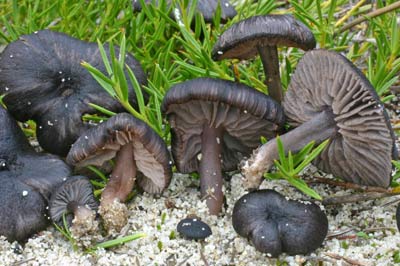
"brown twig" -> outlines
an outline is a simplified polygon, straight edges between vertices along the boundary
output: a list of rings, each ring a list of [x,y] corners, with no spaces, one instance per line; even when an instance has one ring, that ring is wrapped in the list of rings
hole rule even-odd
[[[400,194],[399,192],[388,192],[384,193],[380,192],[365,192],[367,193],[357,194],[353,194],[341,196],[334,196],[325,198],[322,200],[322,204],[326,206],[327,205],[335,205],[348,203],[352,203],[362,201],[379,199],[381,198],[388,197]]]
[[[308,184],[313,183],[320,183],[325,184],[342,187],[347,189],[351,189],[359,191],[368,192],[390,193],[390,190],[380,187],[369,186],[365,186],[347,182],[337,181],[332,180],[325,178],[318,177],[314,176],[313,179],[307,182]]]
[[[338,254],[328,252],[324,252],[323,254],[331,258],[338,260],[342,260],[352,265],[361,266],[368,266],[369,264],[365,262],[363,262],[345,257]]]
[[[205,266],[209,266],[209,263],[208,263],[206,258],[203,252],[204,246],[203,242],[202,244],[201,242],[200,252],[200,256]]]
[[[26,259],[25,259],[14,263],[10,265],[13,266],[18,266],[26,263],[35,259],[34,257]]]
[[[341,33],[355,26],[356,25],[361,23],[365,21],[378,16],[392,11],[396,9],[400,8],[400,2],[396,2],[387,6],[373,11],[356,19],[349,23],[345,25],[336,32],[335,31],[335,35],[339,33]]]

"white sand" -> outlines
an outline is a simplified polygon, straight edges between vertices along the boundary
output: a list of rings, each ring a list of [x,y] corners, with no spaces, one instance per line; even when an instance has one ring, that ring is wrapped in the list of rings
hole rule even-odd
[[[395,197],[340,206],[326,207],[329,223],[329,234],[352,229],[343,240],[337,237],[326,239],[321,248],[306,256],[292,256],[282,255],[277,259],[270,259],[265,255],[257,251],[244,239],[236,234],[231,225],[231,214],[234,203],[239,197],[246,193],[241,186],[241,175],[234,175],[230,182],[225,182],[225,191],[228,207],[220,217],[209,217],[204,202],[199,201],[198,181],[190,179],[187,175],[175,174],[170,186],[163,196],[157,199],[147,194],[138,196],[128,204],[130,212],[129,224],[123,230],[124,235],[143,231],[147,236],[111,250],[99,250],[93,254],[86,254],[80,251],[75,252],[68,241],[57,231],[51,227],[28,241],[24,248],[15,243],[9,244],[5,239],[0,240],[0,265],[161,265],[219,265],[278,265],[298,265],[306,260],[308,265],[323,260],[325,265],[350,265],[340,257],[353,260],[360,265],[394,265],[393,257],[400,249],[400,235],[397,230],[395,219],[395,204],[381,206],[388,202],[393,201]],[[177,222],[191,214],[197,215],[211,227],[213,234],[203,242],[188,241],[182,238],[175,232],[176,238],[170,239],[171,230],[176,231]],[[291,198],[306,199],[304,195],[298,192],[284,181],[263,182],[262,188],[273,188]],[[351,193],[340,188],[317,184],[314,188],[323,196],[330,196]],[[357,236],[356,232],[374,229],[364,236]],[[318,174],[313,166],[308,168],[307,174]],[[161,225],[163,213],[166,221]]]

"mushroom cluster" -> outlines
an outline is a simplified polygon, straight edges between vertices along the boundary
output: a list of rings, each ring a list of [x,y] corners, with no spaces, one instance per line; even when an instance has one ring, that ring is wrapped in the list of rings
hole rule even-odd
[[[54,223],[60,223],[64,215],[72,226],[71,230],[77,237],[97,230],[96,212],[97,204],[94,198],[91,183],[84,177],[72,177],[64,182],[71,173],[71,168],[56,156],[35,152],[10,115],[22,122],[30,119],[36,122],[36,135],[40,145],[44,150],[60,156],[67,155],[73,143],[87,130],[96,126],[82,121],[83,114],[94,114],[98,112],[88,104],[95,104],[118,113],[125,110],[117,100],[111,97],[81,65],[81,61],[86,61],[103,73],[107,73],[97,44],[85,42],[71,37],[65,34],[46,30],[27,35],[23,35],[16,41],[9,44],[2,53],[0,59],[0,93],[8,111],[1,109],[2,126],[0,133],[2,144],[0,151],[0,173],[4,181],[0,189],[5,191],[2,195],[5,209],[1,213],[0,234],[5,235],[10,240],[22,241],[48,224],[48,210]],[[136,156],[138,167],[143,175],[138,175],[138,181],[145,191],[158,193],[168,185],[170,173],[169,157],[155,149],[160,148],[165,154],[166,148],[159,144],[150,143],[157,139],[154,133],[149,133],[136,121],[135,129],[125,135],[117,133],[116,141],[121,145],[121,137],[136,138],[140,137],[147,142],[145,148],[135,143],[127,145],[140,149],[141,156]],[[147,78],[138,61],[132,55],[126,54],[125,62],[135,74],[140,85],[146,84]],[[164,176],[146,156],[146,147],[158,159],[162,161],[165,172]],[[129,84],[128,98],[133,107],[137,108],[137,102],[133,87]],[[131,129],[130,119],[123,116],[125,124],[117,125],[117,130],[124,128]],[[135,165],[133,156],[126,156],[130,148],[124,148],[125,165],[130,158]],[[114,172],[129,175],[122,166],[117,166]],[[115,154],[119,144],[114,144],[108,147]],[[149,181],[144,176],[151,176],[154,180]],[[149,96],[143,92],[145,102]],[[130,192],[127,185],[125,196]],[[98,130],[110,124],[105,123]],[[99,132],[98,137],[105,137]],[[108,145],[113,141],[107,140]],[[79,141],[75,146],[80,147]]]
[[[221,20],[226,21],[236,16],[237,13],[233,5],[227,0],[198,0],[196,7],[197,12],[201,14],[204,17],[204,21],[208,23],[212,22],[219,7],[221,10]],[[132,0],[133,9],[136,11],[141,11],[142,7],[139,0]],[[175,20],[177,15],[175,10],[170,14]],[[190,9],[192,4],[194,4],[190,0],[186,9]],[[154,0],[145,0],[144,2],[147,4],[151,4]],[[165,2],[167,2],[168,6],[171,6],[171,1],[169,0]],[[158,1],[155,2],[158,4]]]

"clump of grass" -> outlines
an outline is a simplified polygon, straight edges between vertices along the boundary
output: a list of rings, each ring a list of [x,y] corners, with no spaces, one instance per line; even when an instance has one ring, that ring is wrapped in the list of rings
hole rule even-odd
[[[288,182],[292,185],[307,195],[318,200],[322,200],[322,197],[314,190],[309,187],[305,181],[301,179],[299,175],[324,149],[329,142],[329,139],[323,142],[314,148],[315,143],[311,142],[309,143],[297,153],[293,155],[290,150],[286,157],[283,144],[279,136],[276,138],[279,156],[279,160],[275,160],[274,163],[277,171],[273,173],[267,173],[263,176],[271,180],[282,179],[289,181]]]

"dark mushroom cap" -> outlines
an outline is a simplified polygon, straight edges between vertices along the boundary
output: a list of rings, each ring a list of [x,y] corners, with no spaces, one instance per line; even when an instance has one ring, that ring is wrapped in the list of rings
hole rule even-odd
[[[0,94],[6,94],[3,100],[11,114],[19,121],[34,120],[37,124],[37,135],[40,145],[47,151],[64,156],[68,153],[70,146],[89,125],[82,122],[82,115],[96,113],[95,109],[89,106],[88,103],[94,103],[115,112],[121,112],[125,109],[102,88],[86,69],[81,66],[81,61],[86,61],[106,74],[104,65],[96,43],[89,43],[76,39],[64,34],[47,30],[43,30],[32,34],[21,36],[19,40],[9,44],[0,56]],[[146,84],[146,77],[139,63],[133,56],[128,54],[125,60],[127,65],[131,67],[140,84]],[[136,99],[134,91],[130,84],[129,101],[136,107]]]
[[[197,218],[184,218],[178,223],[177,227],[177,231],[186,238],[189,239],[197,240],[201,240],[206,238],[212,234],[211,228],[205,223]]]
[[[222,127],[224,131],[223,138],[219,140],[222,144],[221,158],[223,171],[230,171],[236,169],[239,162],[254,149],[260,145],[260,137],[273,138],[284,124],[284,116],[280,106],[265,94],[245,85],[225,80],[206,78],[198,78],[175,85],[168,91],[163,100],[162,109],[171,124],[172,146],[172,153],[178,170],[183,173],[198,172],[199,164],[198,156],[201,152],[201,137],[204,123],[212,127]]]
[[[226,0],[198,0],[197,5],[197,11],[203,15],[205,22],[212,22],[219,4],[221,9],[221,17],[222,21],[226,21],[229,19],[234,17],[237,13],[235,9],[232,4],[231,4]],[[133,0],[132,2],[134,10],[141,11],[142,8],[139,0]],[[153,0],[145,0],[145,3],[148,4],[152,3]],[[191,1],[189,1],[188,10],[190,9]],[[167,3],[169,6],[171,1],[167,0]],[[176,15],[172,14],[173,18]]]
[[[314,162],[317,167],[326,172],[354,183],[387,187],[390,183],[391,175],[391,159],[397,158],[397,150],[394,143],[395,137],[391,127],[389,118],[375,90],[363,74],[349,61],[343,56],[333,51],[319,50],[313,50],[305,54],[298,64],[295,72],[292,76],[291,81],[283,102],[285,113],[291,126],[297,126],[311,119],[326,110],[332,113],[337,129],[335,134],[330,137],[330,142],[327,147]]]
[[[139,173],[137,177],[137,181],[139,185],[144,191],[154,194],[159,194],[168,186],[172,174],[171,169],[171,162],[167,148],[162,138],[155,133],[146,123],[126,113],[122,113],[114,116],[96,127],[85,132],[73,145],[67,157],[67,163],[80,167],[88,165],[95,165],[100,166],[105,162],[115,157],[120,148],[128,143],[132,143],[135,157],[135,162]]]
[[[213,49],[212,54],[213,60],[232,59],[249,59],[257,55],[258,51],[257,47],[270,46],[284,46],[297,47],[305,50],[309,50],[314,48],[316,44],[315,39],[311,31],[302,23],[290,15],[264,15],[251,17],[234,24],[223,33],[219,38]]]
[[[0,106],[0,122],[2,126],[0,128],[0,181],[1,179],[0,194],[0,235],[6,236],[9,241],[24,241],[33,234],[44,229],[48,225],[48,221],[46,208],[48,200],[53,190],[66,180],[70,173],[70,168],[61,160],[54,155],[40,154],[36,153],[29,144],[21,130],[5,109]]]
[[[272,257],[276,257],[284,252],[290,255],[302,254],[306,254],[318,248],[322,243],[327,235],[328,227],[328,221],[326,216],[316,204],[308,202],[304,203],[286,198],[277,192],[265,189],[252,192],[243,196],[235,203],[232,215],[232,219],[234,230],[240,235],[250,240],[258,251],[266,253]]]
[[[53,222],[63,225],[63,215],[65,214],[68,223],[71,225],[74,216],[74,212],[73,212],[75,208],[86,208],[90,210],[97,211],[98,205],[93,193],[93,188],[88,178],[81,176],[72,176],[52,193],[49,204],[49,208],[50,216]]]

